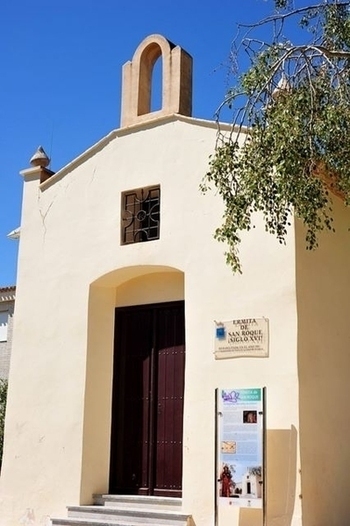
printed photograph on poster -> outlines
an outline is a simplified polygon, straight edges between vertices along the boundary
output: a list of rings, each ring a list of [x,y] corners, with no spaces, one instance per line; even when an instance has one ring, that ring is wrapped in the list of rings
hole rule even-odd
[[[221,449],[222,453],[236,453],[236,442],[232,441],[223,441],[221,444]]]
[[[223,498],[240,498],[244,497],[248,499],[262,499],[262,467],[260,466],[255,467],[249,466],[244,467],[243,470],[237,470],[235,464],[227,463],[222,463],[221,467],[220,476],[218,480],[220,484],[219,491],[219,496]]]
[[[251,388],[249,389],[217,389],[219,419],[218,426],[218,449],[217,474],[218,504],[242,507],[261,508],[263,499],[263,453],[262,388]]]
[[[243,423],[257,423],[257,411],[243,411]]]

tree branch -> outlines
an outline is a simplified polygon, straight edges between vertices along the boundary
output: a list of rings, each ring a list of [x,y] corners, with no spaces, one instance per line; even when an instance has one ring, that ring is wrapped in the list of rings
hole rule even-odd
[[[259,27],[259,26],[276,21],[282,21],[289,17],[292,17],[299,14],[313,10],[322,10],[326,9],[329,4],[321,3],[323,4],[316,4],[292,10],[285,13],[279,13],[265,18],[255,23],[251,24],[244,24],[242,23],[238,24],[238,27],[253,28]],[[333,5],[341,7],[346,7],[350,5],[349,1],[344,2],[340,2]]]

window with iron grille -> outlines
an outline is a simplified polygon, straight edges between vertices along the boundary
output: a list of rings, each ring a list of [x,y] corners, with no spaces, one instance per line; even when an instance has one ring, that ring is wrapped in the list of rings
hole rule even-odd
[[[141,188],[128,191],[122,193],[122,210],[121,233],[121,245],[149,241],[159,239],[160,233],[160,186],[150,186],[152,187]]]

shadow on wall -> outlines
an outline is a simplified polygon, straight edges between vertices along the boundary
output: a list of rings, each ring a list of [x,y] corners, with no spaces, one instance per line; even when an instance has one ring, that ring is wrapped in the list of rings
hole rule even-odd
[[[298,338],[299,399],[300,411],[300,441],[302,509],[304,524],[314,524],[318,526],[344,526],[350,523],[350,449],[348,443],[350,432],[350,419],[347,406],[350,395],[349,373],[350,369],[350,338],[349,323],[350,301],[350,261],[349,240],[350,211],[342,203],[340,199],[333,198],[333,212],[335,233],[324,232],[320,237],[318,249],[312,252],[305,250],[305,231],[298,220],[296,223]]]
[[[290,526],[292,521],[295,499],[297,472],[297,431],[293,425],[290,429],[267,430],[267,475],[266,473],[267,496],[266,523],[270,526]],[[242,508],[240,511],[239,522],[239,526],[262,526],[263,522],[262,510],[253,510]]]

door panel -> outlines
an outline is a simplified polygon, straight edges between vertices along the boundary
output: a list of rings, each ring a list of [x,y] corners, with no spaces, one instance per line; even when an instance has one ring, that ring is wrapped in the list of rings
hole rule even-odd
[[[181,494],[182,472],[182,430],[184,379],[184,360],[185,356],[184,333],[184,321],[182,308],[176,309],[165,309],[158,312],[158,356],[158,378],[157,389],[158,393],[157,422],[156,464],[154,494],[174,496]]]
[[[183,404],[185,354],[184,309],[183,301],[170,304],[164,304],[116,309],[116,321],[112,423],[110,481],[110,491],[114,493],[127,493],[150,494],[169,496],[181,496]]]
[[[118,348],[122,351],[115,353],[115,378],[113,402],[112,431],[112,442],[116,447],[111,447],[111,482],[115,489],[123,487],[124,493],[134,493],[136,489],[147,494],[148,488],[148,448],[150,401],[149,397],[150,389],[150,365],[151,355],[150,351],[152,344],[149,328],[152,321],[151,313],[146,311],[124,311],[116,314],[116,327],[121,328],[118,332]]]

